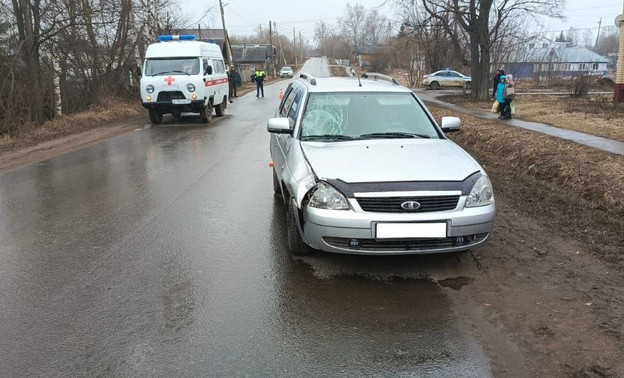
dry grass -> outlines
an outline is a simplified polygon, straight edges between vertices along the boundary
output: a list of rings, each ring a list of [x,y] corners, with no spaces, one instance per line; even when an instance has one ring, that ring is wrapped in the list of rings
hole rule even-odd
[[[624,265],[623,233],[624,223],[624,157],[496,122],[456,113],[447,109],[429,106],[437,118],[446,115],[461,116],[463,123],[462,132],[448,134],[452,139],[472,154],[484,167],[493,180],[496,192],[505,197],[506,201],[524,209],[538,218],[544,220],[545,226],[567,231],[570,236],[593,246],[598,255],[608,260]]]
[[[89,110],[79,113],[59,117],[38,127],[25,128],[18,133],[13,135],[5,135],[0,138],[0,151],[7,151],[22,147],[28,146],[60,137],[85,131],[111,123],[141,114],[143,110],[137,101],[122,101],[118,99],[108,98],[101,101],[99,105],[91,107]]]
[[[624,142],[624,106],[613,104],[611,96],[598,96],[576,99],[563,96],[525,96],[519,95],[514,101],[516,112],[515,118],[530,121],[539,122],[566,129],[573,130]],[[462,106],[484,110],[491,109],[492,101],[475,101],[465,96],[444,96],[439,98]]]

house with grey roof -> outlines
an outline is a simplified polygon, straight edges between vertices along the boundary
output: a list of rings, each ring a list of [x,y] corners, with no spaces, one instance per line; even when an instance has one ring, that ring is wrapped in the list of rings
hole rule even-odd
[[[520,49],[510,56],[510,57],[504,64],[504,68],[507,73],[514,74],[515,78],[532,78],[537,79],[551,77],[557,77],[568,78],[580,75],[603,75],[607,73],[608,69],[609,59],[593,52],[586,48],[573,45],[568,42],[549,42],[543,42],[538,45],[533,44],[529,45],[527,49]]]
[[[389,56],[390,46],[380,45],[363,45],[357,47],[354,52],[356,56],[358,63],[359,67],[370,68],[375,64],[377,60],[384,58]]]
[[[233,61],[241,76],[246,81],[251,80],[251,75],[257,66],[262,66],[266,71],[268,62],[273,50],[270,44],[248,44],[246,43],[242,45],[233,45],[231,46]]]

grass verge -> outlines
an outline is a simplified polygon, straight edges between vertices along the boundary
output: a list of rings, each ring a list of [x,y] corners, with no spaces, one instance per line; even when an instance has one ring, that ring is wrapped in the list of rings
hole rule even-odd
[[[27,127],[13,135],[5,135],[0,137],[0,152],[4,152],[30,146],[64,136],[74,134],[101,127],[114,122],[126,119],[130,117],[138,116],[144,112],[138,101],[126,100],[127,101],[111,98],[103,99],[100,104],[89,109],[83,112],[63,116],[47,122],[40,126],[36,127]]]
[[[492,179],[496,193],[505,197],[508,202],[543,221],[545,227],[565,233],[570,237],[590,246],[593,252],[603,259],[624,268],[624,160],[624,156],[619,156],[552,137],[513,127],[500,122],[488,121],[431,105],[430,109],[438,119],[443,116],[461,116],[463,123],[462,132],[448,134],[450,138],[465,149],[482,164]]]
[[[544,95],[528,96],[518,95],[514,101],[516,111],[515,118],[530,121],[539,122],[566,129],[573,130],[624,142],[624,106],[613,103],[612,96],[592,96],[585,98],[574,98],[562,96],[550,96]],[[492,101],[476,101],[468,96],[456,95],[439,96],[440,100],[471,108],[489,111],[492,106]]]

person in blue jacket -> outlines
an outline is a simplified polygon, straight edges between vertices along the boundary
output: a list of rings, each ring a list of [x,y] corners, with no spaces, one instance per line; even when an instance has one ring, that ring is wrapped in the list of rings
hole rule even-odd
[[[507,84],[507,79],[505,75],[501,75],[500,80],[497,86],[496,93],[496,101],[498,101],[499,105],[500,114],[499,119],[509,119],[508,114],[510,114],[509,104],[505,96],[505,91]]]

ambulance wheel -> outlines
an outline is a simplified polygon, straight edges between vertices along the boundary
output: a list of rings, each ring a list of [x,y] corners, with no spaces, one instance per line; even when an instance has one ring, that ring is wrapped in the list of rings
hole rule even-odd
[[[211,122],[212,117],[213,107],[211,102],[209,102],[206,106],[201,109],[200,110],[200,115],[202,122],[207,123]]]
[[[149,115],[150,121],[154,124],[156,124],[161,123],[163,116],[163,114],[154,109],[150,109],[149,111]]]
[[[222,117],[225,113],[226,106],[227,100],[225,100],[215,107],[215,112],[217,117]]]

